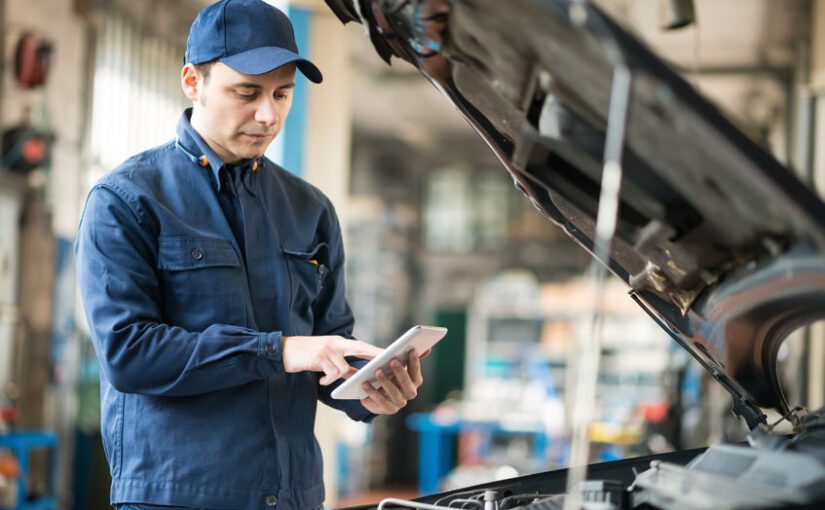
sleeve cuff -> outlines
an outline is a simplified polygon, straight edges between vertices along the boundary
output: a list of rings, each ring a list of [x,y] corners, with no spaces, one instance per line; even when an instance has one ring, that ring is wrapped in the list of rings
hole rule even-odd
[[[258,344],[258,356],[265,359],[270,362],[276,373],[284,373],[284,369],[282,355],[282,334],[279,332],[268,332],[266,333],[260,333]]]
[[[355,408],[350,410],[347,414],[353,420],[362,422],[367,423],[371,423],[377,415],[372,413],[362,406],[359,402]]]

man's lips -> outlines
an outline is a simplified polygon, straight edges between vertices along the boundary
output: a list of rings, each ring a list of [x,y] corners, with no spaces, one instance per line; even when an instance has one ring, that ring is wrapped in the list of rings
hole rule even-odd
[[[243,136],[247,137],[251,139],[256,142],[263,142],[269,139],[273,135],[263,134],[253,134],[243,133]]]

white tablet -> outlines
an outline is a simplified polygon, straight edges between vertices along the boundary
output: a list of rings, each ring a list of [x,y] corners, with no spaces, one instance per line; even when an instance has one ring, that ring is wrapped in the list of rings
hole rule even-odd
[[[362,386],[364,382],[370,382],[376,389],[380,386],[375,377],[375,372],[380,368],[384,369],[385,373],[392,373],[389,364],[393,358],[397,358],[405,364],[409,352],[414,348],[419,355],[431,348],[446,335],[448,329],[441,327],[417,325],[407,331],[377,356],[338,387],[332,391],[331,396],[335,399],[364,399],[367,395]]]

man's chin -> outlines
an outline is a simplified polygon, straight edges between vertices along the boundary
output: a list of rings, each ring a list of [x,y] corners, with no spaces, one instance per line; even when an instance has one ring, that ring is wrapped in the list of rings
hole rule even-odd
[[[243,160],[247,160],[254,159],[261,157],[265,152],[266,147],[260,147],[250,148],[246,147],[238,150],[235,154]]]

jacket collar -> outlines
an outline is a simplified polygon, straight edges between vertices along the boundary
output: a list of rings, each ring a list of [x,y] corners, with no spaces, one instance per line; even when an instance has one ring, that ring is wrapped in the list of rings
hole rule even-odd
[[[213,183],[219,191],[223,191],[225,184],[221,176],[221,170],[227,166],[209,146],[192,126],[190,122],[192,111],[191,107],[184,110],[178,122],[176,130],[177,134],[176,147],[183,152],[192,163],[204,168],[210,168],[213,178]],[[244,178],[245,184],[248,179],[254,180],[249,176],[263,166],[263,158],[259,157],[242,161],[235,166],[240,168],[248,175]],[[253,192],[248,186],[248,191]]]

